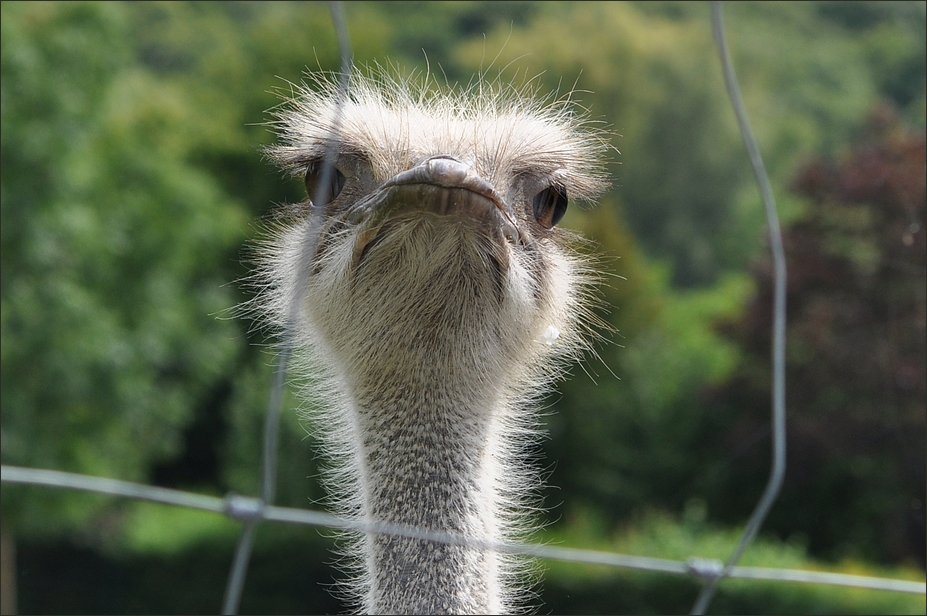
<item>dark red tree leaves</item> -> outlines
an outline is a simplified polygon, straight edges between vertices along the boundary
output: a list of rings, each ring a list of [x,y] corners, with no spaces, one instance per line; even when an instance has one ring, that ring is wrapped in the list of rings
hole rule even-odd
[[[788,264],[787,404],[790,461],[785,490],[777,509],[789,509],[770,519],[783,533],[798,530],[808,534],[812,550],[834,556],[845,554],[852,542],[863,542],[865,555],[889,562],[913,558],[924,564],[925,438],[927,427],[927,255],[924,133],[905,130],[887,106],[874,112],[860,141],[837,162],[821,160],[808,163],[797,176],[792,189],[809,200],[806,215],[783,231]],[[735,448],[739,440],[768,422],[769,368],[772,281],[770,263],[766,261],[757,267],[758,292],[741,322],[730,325],[730,334],[745,348],[746,360],[741,372],[717,393],[717,402],[744,412],[728,434],[727,444]]]

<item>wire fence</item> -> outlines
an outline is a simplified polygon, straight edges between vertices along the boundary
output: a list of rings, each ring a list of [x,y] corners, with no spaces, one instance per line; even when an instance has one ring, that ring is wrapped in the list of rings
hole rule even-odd
[[[803,570],[737,566],[727,566],[719,560],[692,558],[686,561],[654,558],[610,552],[535,544],[503,543],[407,526],[340,517],[326,512],[266,505],[261,499],[232,494],[222,498],[136,483],[58,471],[8,466],[1,466],[3,482],[79,490],[223,514],[247,526],[262,521],[281,522],[371,533],[386,534],[560,561],[617,567],[687,576],[703,580],[715,580],[724,577],[744,579],[823,584],[918,594],[927,594],[927,584],[913,581]],[[236,576],[230,576],[230,582],[238,583]]]
[[[726,578],[819,584],[927,595],[926,582],[803,570],[737,566],[738,561],[755,538],[781,488],[785,470],[785,325],[786,273],[784,252],[775,202],[759,151],[751,131],[726,43],[720,2],[711,2],[712,28],[718,49],[726,85],[760,191],[768,225],[774,272],[772,426],[772,463],[767,485],[744,529],[738,545],[726,561],[693,557],[685,561],[645,557],[618,553],[535,544],[494,542],[473,537],[354,518],[344,518],[325,512],[274,506],[278,433],[287,368],[292,349],[290,332],[285,330],[265,422],[260,498],[230,494],[223,498],[105,478],[51,470],[6,466],[0,467],[0,479],[3,483],[22,484],[83,491],[220,513],[243,525],[232,561],[222,607],[222,614],[236,614],[240,603],[257,526],[262,521],[291,523],[368,533],[385,534],[546,559],[657,572],[692,577],[704,583],[691,612],[700,615],[708,609],[719,583]],[[340,100],[347,100],[353,58],[342,3],[329,2],[341,58]],[[313,254],[319,227],[309,224],[303,244],[303,254]],[[337,139],[332,140],[325,158],[323,174],[332,172]],[[308,259],[302,259],[304,272],[299,272],[302,285],[308,276]],[[319,188],[329,185],[324,176],[318,184]],[[294,322],[296,306],[292,306],[290,322]],[[341,120],[336,117],[333,125],[337,128]],[[311,202],[320,203],[317,194]]]

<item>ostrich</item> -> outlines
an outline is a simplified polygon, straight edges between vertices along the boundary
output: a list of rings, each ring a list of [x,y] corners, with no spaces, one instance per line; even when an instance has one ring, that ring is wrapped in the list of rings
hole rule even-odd
[[[318,75],[315,88],[301,87],[275,113],[279,142],[267,150],[272,161],[305,179],[309,200],[279,214],[260,257],[258,308],[270,323],[290,331],[302,365],[312,375],[310,416],[332,465],[326,483],[339,512],[362,519],[411,526],[498,543],[522,536],[539,474],[526,462],[526,447],[535,431],[532,403],[564,372],[565,360],[578,357],[588,346],[593,318],[588,309],[593,274],[575,248],[577,238],[556,227],[571,199],[592,200],[606,187],[600,161],[606,142],[566,100],[553,104],[534,99],[526,89],[479,82],[467,89],[411,85],[382,71],[354,77],[347,100],[340,101],[335,79]],[[347,592],[364,614],[505,613],[525,608],[525,563],[478,545],[457,545],[370,532],[353,538],[341,549],[354,560]],[[334,169],[325,170],[326,153],[334,146]]]

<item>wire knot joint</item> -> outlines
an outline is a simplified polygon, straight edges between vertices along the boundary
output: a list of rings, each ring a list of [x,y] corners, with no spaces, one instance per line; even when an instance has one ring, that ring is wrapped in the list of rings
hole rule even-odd
[[[263,519],[265,506],[263,501],[256,498],[243,496],[233,493],[226,494],[224,505],[224,513],[229,517],[237,521],[244,523],[253,523]]]
[[[720,561],[715,559],[705,559],[693,557],[686,562],[687,569],[690,574],[703,579],[711,581],[723,577],[725,570],[724,564]]]

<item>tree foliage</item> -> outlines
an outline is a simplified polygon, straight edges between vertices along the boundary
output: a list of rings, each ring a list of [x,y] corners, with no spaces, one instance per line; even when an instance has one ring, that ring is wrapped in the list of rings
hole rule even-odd
[[[222,196],[211,177],[189,164],[193,142],[176,138],[196,122],[183,93],[164,86],[134,66],[123,11],[110,5],[4,5],[2,71],[2,342],[2,450],[4,463],[53,468],[128,479],[146,479],[151,462],[179,453],[182,433],[195,410],[235,357],[234,329],[213,316],[230,305],[222,263],[238,249],[242,210]],[[48,526],[65,495],[47,491],[48,499],[4,499],[4,520],[18,507],[17,524]],[[44,503],[41,515],[18,506],[23,503]]]

